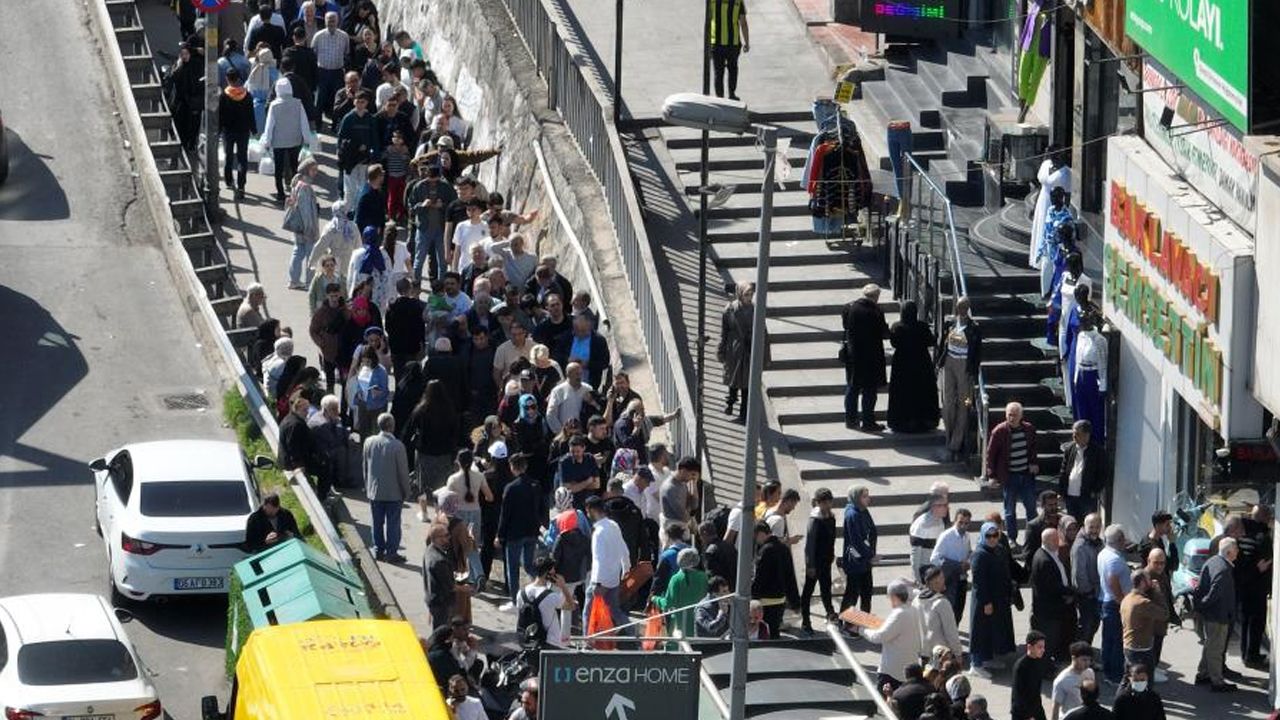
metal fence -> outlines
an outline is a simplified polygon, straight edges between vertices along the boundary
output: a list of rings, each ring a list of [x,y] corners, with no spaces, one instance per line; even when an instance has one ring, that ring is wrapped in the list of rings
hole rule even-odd
[[[935,335],[940,334],[948,312],[954,308],[955,300],[968,294],[967,285],[951,201],[909,153],[903,166],[906,179],[906,192],[910,221],[904,225],[900,223],[894,236],[890,262],[892,283],[895,294],[902,300],[915,300],[923,313],[928,312]],[[977,416],[977,450],[979,464],[984,456],[989,432],[989,400],[983,372],[979,367],[976,392],[973,405]]]
[[[548,89],[548,107],[559,114],[602,187],[617,238],[625,272],[633,294],[659,397],[665,410],[679,407],[691,412],[693,404],[654,261],[637,196],[629,174],[625,150],[612,119],[612,103],[592,79],[590,69],[582,59],[586,54],[554,19],[543,0],[503,0]],[[694,423],[682,422],[671,430],[673,452],[678,456],[690,454],[695,450]]]

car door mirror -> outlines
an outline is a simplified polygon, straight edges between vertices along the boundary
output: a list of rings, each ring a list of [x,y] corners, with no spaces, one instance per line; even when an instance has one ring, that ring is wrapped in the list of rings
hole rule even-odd
[[[265,455],[256,455],[253,460],[253,466],[257,469],[265,469],[275,467],[276,464],[274,459]]]
[[[107,464],[104,458],[97,458],[89,463],[90,469],[96,472],[101,472],[107,470]]]
[[[113,608],[115,616],[120,623],[125,624],[132,622],[135,616],[131,612],[126,609],[118,607]]]
[[[204,696],[201,700],[201,716],[202,720],[225,720],[226,715],[219,711],[217,697],[210,694],[210,696]]]

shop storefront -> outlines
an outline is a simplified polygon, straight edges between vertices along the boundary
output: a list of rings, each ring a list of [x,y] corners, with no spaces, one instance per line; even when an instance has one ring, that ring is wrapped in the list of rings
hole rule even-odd
[[[1194,493],[1213,477],[1216,450],[1235,438],[1257,439],[1263,431],[1263,411],[1248,387],[1253,357],[1255,284],[1252,239],[1138,137],[1114,137],[1108,140],[1104,244],[1103,312],[1121,336],[1116,390],[1115,485],[1111,509],[1113,520],[1134,528],[1144,528],[1154,507],[1167,507],[1178,490]]]

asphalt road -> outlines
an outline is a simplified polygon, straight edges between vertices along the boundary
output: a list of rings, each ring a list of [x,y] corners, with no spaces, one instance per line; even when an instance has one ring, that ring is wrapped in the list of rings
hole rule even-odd
[[[7,184],[0,188],[0,579],[0,594],[60,591],[106,593],[107,569],[104,550],[93,529],[93,489],[86,462],[125,442],[176,437],[231,437],[221,426],[218,383],[201,354],[186,316],[178,309],[157,237],[134,190],[130,165],[86,11],[79,0],[3,0],[0,4],[0,27],[25,30],[6,33],[0,48],[0,106],[8,127],[12,166]],[[225,602],[176,602],[140,607],[126,628],[152,672],[164,706],[177,719],[199,718],[199,696],[221,689]],[[162,395],[207,392],[211,406],[205,412],[165,410]]]

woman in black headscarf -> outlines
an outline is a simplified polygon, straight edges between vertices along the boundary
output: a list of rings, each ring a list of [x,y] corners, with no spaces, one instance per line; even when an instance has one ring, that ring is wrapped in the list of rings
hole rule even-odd
[[[890,329],[890,341],[894,349],[890,382],[887,419],[888,425],[894,432],[905,433],[927,432],[937,427],[940,417],[940,413],[934,367],[929,354],[933,343],[933,334],[928,325],[918,319],[916,302],[907,300],[902,306],[899,320]]]

